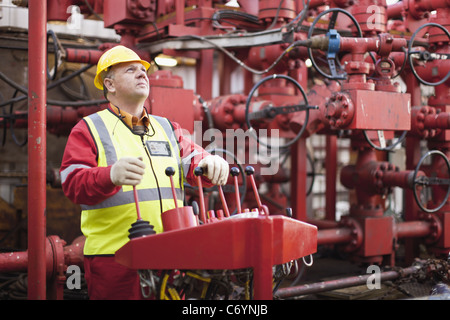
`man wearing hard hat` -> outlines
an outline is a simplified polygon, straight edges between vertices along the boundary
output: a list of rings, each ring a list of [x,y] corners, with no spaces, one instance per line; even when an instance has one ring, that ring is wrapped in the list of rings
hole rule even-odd
[[[206,176],[202,177],[206,185],[217,184],[222,185],[226,183],[229,171],[228,163],[222,158],[208,153],[183,135],[179,125],[164,118],[149,114],[143,106],[149,94],[149,83],[147,72],[150,64],[142,59],[133,51],[120,45],[105,52],[99,60],[94,85],[103,92],[110,103],[106,109],[86,117],[73,128],[66,145],[60,170],[63,191],[73,202],[82,205],[81,229],[86,238],[84,249],[85,261],[85,275],[90,299],[141,299],[138,273],[115,262],[114,253],[128,241],[128,230],[136,219],[136,209],[133,196],[133,185],[138,190],[142,219],[150,222],[156,232],[162,232],[161,213],[175,207],[170,186],[170,180],[165,174],[165,169],[170,166],[177,169],[173,178],[178,196],[178,205],[182,207],[183,180],[195,186],[196,181],[193,171],[197,166],[205,168]]]

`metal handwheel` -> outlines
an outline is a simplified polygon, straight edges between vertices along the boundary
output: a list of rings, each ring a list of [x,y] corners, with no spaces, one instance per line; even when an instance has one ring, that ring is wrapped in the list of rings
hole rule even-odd
[[[267,147],[268,149],[273,147],[269,144],[261,142],[251,124],[251,120],[266,119],[268,118],[273,119],[278,115],[292,113],[301,111],[305,111],[305,122],[296,136],[284,145],[278,146],[280,148],[286,148],[297,142],[305,130],[309,119],[309,109],[314,109],[318,107],[314,106],[309,106],[307,97],[305,92],[301,85],[293,78],[285,75],[275,74],[266,77],[257,82],[250,92],[246,101],[245,116],[246,122],[249,130],[258,143]],[[300,105],[273,107],[266,108],[255,112],[249,113],[249,106],[256,91],[264,82],[274,79],[281,79],[279,78],[287,80],[292,83],[302,93],[304,104]]]
[[[420,209],[426,212],[431,213],[435,212],[441,209],[445,204],[450,194],[450,162],[444,153],[438,150],[431,150],[426,153],[420,160],[414,172],[413,179],[413,184],[412,186],[415,200]],[[432,209],[427,208],[422,204],[418,190],[417,186],[440,186],[438,185],[447,186],[447,191],[446,195],[441,203],[436,207]],[[427,158],[433,155],[437,155],[443,158],[447,167],[447,171],[448,173],[447,178],[432,177],[428,177],[424,176],[417,177],[419,170],[426,158]]]
[[[328,65],[330,69],[331,74],[328,74],[319,68],[313,56],[311,47],[307,49],[309,58],[312,64],[317,71],[323,76],[329,79],[336,80],[341,80],[346,78],[346,73],[343,69],[335,55],[327,55],[327,59]],[[311,38],[316,25],[325,14],[333,13],[329,23],[326,34],[332,36],[329,31],[334,30],[337,16],[339,13],[343,13],[351,19],[353,23],[356,27],[358,33],[357,36],[362,38],[362,32],[358,22],[348,11],[338,8],[333,8],[323,12],[317,16],[311,25],[308,34],[308,39]],[[337,70],[338,67],[341,70]],[[339,73],[338,71],[343,71]]]
[[[408,132],[407,130],[403,131],[400,137],[393,143],[389,145],[386,145],[386,140],[384,136],[384,131],[382,130],[377,130],[377,134],[378,140],[380,144],[379,146],[375,145],[368,136],[366,130],[362,130],[364,137],[369,145],[374,149],[380,151],[392,151],[396,146],[404,141]]]
[[[448,30],[441,25],[434,23],[427,23],[418,28],[414,33],[411,38],[409,42],[408,49],[408,62],[411,70],[414,75],[418,81],[425,85],[432,86],[437,86],[447,81],[450,77],[450,70],[444,78],[439,81],[435,82],[429,82],[422,79],[417,73],[414,67],[412,60],[414,55],[419,55],[420,59],[426,62],[434,60],[438,58],[441,60],[450,60],[450,54],[443,53],[443,54],[433,54],[427,51],[412,51],[412,47],[415,39],[419,32],[423,29],[427,27],[435,27],[441,29],[446,35],[450,40],[450,34]]]

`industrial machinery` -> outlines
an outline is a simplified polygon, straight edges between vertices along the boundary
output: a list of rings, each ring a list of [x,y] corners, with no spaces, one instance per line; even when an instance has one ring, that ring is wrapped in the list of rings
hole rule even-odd
[[[135,49],[144,60],[153,61],[149,73],[151,88],[146,107],[150,113],[164,116],[179,123],[190,137],[212,153],[223,155],[235,171],[224,188],[186,186],[185,209],[176,208],[165,232],[134,238],[116,254],[119,262],[140,270],[143,294],[176,299],[190,287],[198,298],[285,298],[304,294],[308,289],[278,288],[284,278],[300,278],[306,257],[327,248],[352,264],[390,268],[405,267],[408,274],[421,270],[441,270],[442,279],[450,279],[447,261],[450,250],[450,45],[450,4],[448,0],[361,1],[323,0],[57,0],[1,1],[1,46],[6,63],[0,67],[3,144],[0,165],[2,193],[1,237],[6,253],[0,253],[0,272],[28,271],[28,299],[63,298],[66,267],[82,264],[76,206],[67,203],[59,187],[58,167],[68,133],[81,118],[107,107],[103,94],[92,89],[92,69],[104,51],[119,44]],[[175,250],[174,243],[189,236],[203,253],[194,257],[186,246],[179,255],[169,254],[157,262],[147,256],[163,253],[143,249],[147,244],[162,244]],[[433,269],[429,261],[409,268],[417,258],[433,259]],[[159,62],[162,57],[179,65],[173,69]],[[27,224],[28,246],[21,241],[25,220]],[[394,271],[386,277],[397,277],[403,273]],[[232,233],[226,242],[220,237]],[[180,221],[178,211],[184,211]]]

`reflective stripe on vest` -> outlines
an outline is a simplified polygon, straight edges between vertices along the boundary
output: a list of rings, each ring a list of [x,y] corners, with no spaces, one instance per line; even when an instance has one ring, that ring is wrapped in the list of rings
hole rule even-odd
[[[106,158],[106,166],[113,165],[118,159],[111,137],[104,122],[98,113],[96,113],[89,116],[97,130],[99,137],[104,149]],[[81,205],[82,210],[90,210],[103,208],[125,204],[134,203],[134,194],[132,191],[124,192],[122,188],[120,191],[113,196],[98,204],[94,205]],[[158,121],[168,137],[173,150],[178,150],[178,145],[170,125],[164,118],[148,115]],[[139,200],[146,201],[155,200],[159,200],[158,189],[147,189],[145,190],[138,190],[138,194]],[[171,188],[160,188],[162,199],[173,199]],[[182,199],[183,193],[180,188],[175,188],[177,199]],[[180,171],[182,167],[179,153],[177,153],[177,159],[178,167]]]
[[[98,151],[98,165],[103,167],[111,165],[124,156],[136,157],[141,156],[146,164],[146,172],[142,181],[136,188],[138,193],[139,203],[142,219],[149,221],[153,225],[156,232],[162,232],[161,213],[174,208],[175,205],[170,186],[170,180],[165,174],[166,167],[171,166],[178,169],[175,174],[174,181],[178,206],[182,206],[183,185],[182,181],[184,174],[181,163],[179,148],[170,123],[166,119],[149,115],[150,121],[155,132],[152,136],[146,135],[142,137],[135,134],[112,112],[107,109],[84,118],[96,143]],[[108,255],[113,254],[128,241],[128,230],[137,219],[134,195],[132,186],[122,186],[121,190],[113,196],[96,205],[82,205],[81,227],[86,239],[84,250],[84,255]],[[167,154],[162,155],[148,149],[155,144],[167,146]]]

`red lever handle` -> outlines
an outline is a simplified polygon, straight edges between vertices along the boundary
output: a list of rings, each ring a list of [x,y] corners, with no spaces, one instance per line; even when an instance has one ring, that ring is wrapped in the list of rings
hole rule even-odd
[[[142,219],[141,216],[139,204],[138,194],[136,188],[135,184],[133,187],[133,190],[135,202],[137,214],[137,220],[141,220]]]
[[[202,184],[201,177],[203,173],[203,168],[199,167],[197,167],[196,169],[195,167],[194,173],[197,177],[199,191],[200,209],[200,217],[204,224],[205,222],[206,224],[206,212],[204,199],[203,190]]]
[[[235,193],[237,209],[237,214],[241,213],[242,212],[240,200],[239,191],[238,180],[238,176],[240,172],[238,168],[236,167],[234,167],[230,169],[230,174],[233,176],[235,189]]]
[[[176,208],[178,208],[177,199],[175,189],[174,187],[173,176],[175,173],[175,172],[174,168],[170,167],[168,167],[167,169],[166,167],[165,173],[169,178],[170,180],[172,193],[174,201],[175,207]]]

